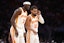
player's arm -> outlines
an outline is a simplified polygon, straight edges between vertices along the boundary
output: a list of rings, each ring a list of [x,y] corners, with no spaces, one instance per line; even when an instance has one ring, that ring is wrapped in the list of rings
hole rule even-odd
[[[12,17],[11,18],[11,23],[13,26],[15,30],[16,32],[17,30],[16,29],[16,25],[15,20],[21,13],[22,12],[20,8],[19,8],[15,10]]]
[[[26,25],[26,30],[30,30],[30,28],[31,18],[28,16],[26,20],[25,27]]]
[[[39,17],[39,21],[42,25],[43,24],[45,23],[44,19],[40,13]]]
[[[40,23],[43,24],[45,23],[44,19],[41,14],[41,11],[38,11],[38,18]]]
[[[31,18],[29,17],[27,17],[26,21],[26,25],[25,25],[27,30],[33,31],[36,35],[37,33],[37,32],[30,28]]]

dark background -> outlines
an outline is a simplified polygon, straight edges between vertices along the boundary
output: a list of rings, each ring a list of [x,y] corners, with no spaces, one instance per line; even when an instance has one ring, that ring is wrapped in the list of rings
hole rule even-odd
[[[43,40],[47,40],[51,39],[56,41],[57,42],[62,43],[60,42],[64,41],[64,0],[27,0],[29,1],[33,4],[31,5],[35,5],[41,10],[42,14],[43,18],[44,16],[45,24],[41,25],[39,22],[40,27],[39,25],[39,32],[40,40],[42,41]],[[6,40],[7,42],[8,38],[9,32],[11,24],[10,21],[12,15],[15,9],[16,9],[21,6],[23,5],[21,4],[25,1],[28,1],[26,0],[0,0],[0,39]]]

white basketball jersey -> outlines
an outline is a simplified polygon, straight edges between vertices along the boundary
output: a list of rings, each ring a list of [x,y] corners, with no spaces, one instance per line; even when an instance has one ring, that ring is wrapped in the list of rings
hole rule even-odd
[[[19,14],[18,19],[17,17],[15,21],[16,25],[16,29],[17,27],[19,31],[24,31],[25,33],[25,29],[24,25],[26,21],[27,15],[27,11],[24,12],[22,8],[20,6],[21,11],[22,11],[20,15]]]
[[[36,30],[34,31],[38,32],[38,17],[37,16],[33,17],[30,15],[29,16],[31,17],[31,21],[30,25],[31,29]]]

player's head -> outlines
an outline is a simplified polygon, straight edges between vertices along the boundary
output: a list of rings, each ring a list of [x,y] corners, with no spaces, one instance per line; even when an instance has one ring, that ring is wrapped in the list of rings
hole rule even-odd
[[[23,2],[23,4],[26,10],[29,10],[30,8],[31,2],[27,1]]]
[[[34,15],[36,15],[38,11],[38,10],[37,6],[32,6],[30,9],[31,13]]]

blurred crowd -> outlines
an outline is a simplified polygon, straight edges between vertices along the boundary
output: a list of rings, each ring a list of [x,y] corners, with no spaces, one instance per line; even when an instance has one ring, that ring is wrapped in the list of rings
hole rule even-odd
[[[44,26],[43,24],[42,26],[39,22],[40,26],[39,24],[39,33],[40,41],[45,41],[43,40],[47,41],[51,40],[49,41],[54,40],[60,43],[62,41],[64,41],[64,36],[63,38],[64,34],[63,36],[64,32],[64,4],[63,0],[27,0],[29,1],[33,4],[31,5],[35,5],[41,10],[43,18],[44,18],[45,22]],[[8,42],[9,38],[9,32],[11,24],[10,21],[12,15],[15,9],[16,9],[21,6],[23,5],[21,4],[25,1],[28,1],[26,0],[0,0],[0,43],[5,43],[3,42],[8,43],[10,42]]]

